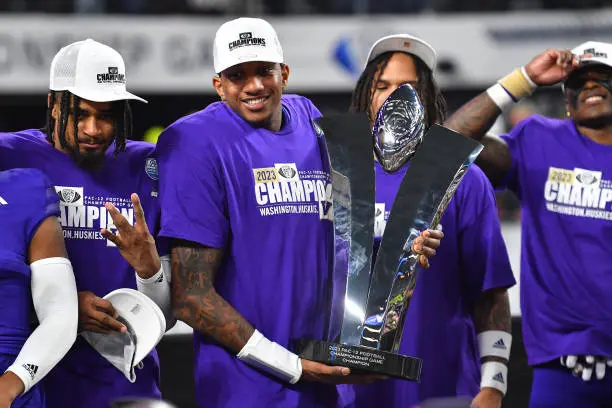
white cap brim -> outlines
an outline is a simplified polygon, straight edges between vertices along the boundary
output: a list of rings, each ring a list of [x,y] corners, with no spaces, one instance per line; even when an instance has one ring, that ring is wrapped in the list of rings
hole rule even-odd
[[[131,93],[126,91],[124,92],[110,92],[106,91],[102,92],[98,92],[91,90],[86,91],[82,91],[76,88],[70,88],[64,89],[50,89],[56,91],[68,91],[77,96],[83,99],[95,102],[111,102],[125,100],[134,100],[145,103],[149,103],[146,100]]]
[[[231,58],[226,58],[223,64],[215,64],[215,72],[219,73],[231,67],[243,63],[259,61],[260,62],[283,63],[284,61],[282,57],[271,48],[266,48],[256,49],[256,47],[245,47],[234,54]]]
[[[580,61],[579,65],[577,69],[578,69],[589,66],[598,65],[604,65],[610,67],[612,67],[612,60],[611,60],[604,58],[600,58],[596,57],[594,58],[584,59]]]
[[[379,56],[387,52],[402,52],[414,55],[420,58],[427,66],[431,71],[435,71],[437,55],[435,51],[431,45],[424,41],[416,37],[406,34],[396,34],[384,37],[375,42],[371,48],[366,59],[365,66]]]
[[[126,288],[122,288],[111,292],[103,298],[108,300],[119,313],[123,319],[125,319],[131,327],[137,339],[134,364],[140,363],[155,347],[159,342],[165,333],[166,325],[165,318],[160,308],[146,295],[136,290]]]

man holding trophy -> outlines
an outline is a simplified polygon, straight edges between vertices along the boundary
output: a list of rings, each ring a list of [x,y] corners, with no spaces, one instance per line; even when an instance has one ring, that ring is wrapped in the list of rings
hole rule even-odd
[[[160,194],[163,214],[161,235],[173,239],[172,261],[173,307],[176,316],[194,328],[196,400],[201,407],[335,407],[340,404],[336,383],[368,382],[381,378],[377,375],[352,375],[350,368],[323,364],[300,357],[291,350],[293,341],[305,337],[329,339],[334,251],[334,240],[331,177],[324,139],[317,134],[314,120],[322,115],[307,99],[296,95],[282,95],[289,76],[279,40],[271,25],[262,19],[241,18],[224,23],[215,35],[213,55],[216,75],[213,84],[222,101],[175,122],[160,135],[157,147],[160,175]],[[439,245],[441,232],[428,230],[414,239],[413,251],[424,267]]]
[[[454,180],[456,190],[441,220],[446,235],[430,270],[420,276],[405,317],[406,322],[399,348],[400,353],[420,358],[424,361],[420,383],[392,379],[387,381],[355,387],[357,408],[379,405],[394,407],[413,407],[428,399],[465,396],[468,404],[482,408],[499,407],[507,385],[507,362],[511,344],[511,319],[506,289],[515,284],[501,232],[492,188],[481,170],[471,165],[462,179]],[[431,128],[445,118],[445,103],[433,77],[436,59],[435,50],[425,42],[409,35],[392,35],[378,40],[371,48],[365,68],[355,88],[351,110],[367,113],[374,130],[390,98],[404,88],[414,87],[423,104],[425,128]],[[378,160],[375,164],[377,223],[383,226],[397,205],[398,189],[406,173],[412,169],[421,151],[409,162],[409,151],[399,152],[395,160],[390,149],[387,157],[377,154]],[[383,232],[381,228],[375,232],[377,250]],[[376,150],[384,152],[384,141],[379,140]],[[452,190],[445,198],[450,200]]]

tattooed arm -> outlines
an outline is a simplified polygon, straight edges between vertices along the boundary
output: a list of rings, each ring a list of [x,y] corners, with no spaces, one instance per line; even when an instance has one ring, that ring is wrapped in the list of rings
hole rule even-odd
[[[501,113],[501,111],[486,92],[479,95],[464,105],[449,118],[443,125],[447,127],[482,143],[485,147],[478,157],[476,162],[495,186],[502,180],[511,167],[511,160],[509,148],[505,142],[500,138],[486,134]]]
[[[238,354],[239,358],[244,359],[240,354],[253,335],[262,337],[246,319],[217,293],[214,287],[214,280],[223,256],[223,250],[202,246],[192,242],[176,240],[172,250],[172,304],[175,317],[183,321],[196,330],[209,336],[228,349]],[[259,367],[294,384],[302,377],[306,380],[333,383],[366,383],[377,380],[380,376],[349,376],[350,370],[344,367],[327,365],[302,359],[282,347],[263,338],[255,346],[251,345],[250,353],[259,359]]]
[[[172,253],[172,306],[175,317],[183,321],[194,329],[209,336],[219,343],[237,354],[245,345],[255,330],[253,326],[235,309],[217,293],[214,287],[215,277],[223,257],[223,249],[205,247],[195,243],[178,240],[174,242]]]

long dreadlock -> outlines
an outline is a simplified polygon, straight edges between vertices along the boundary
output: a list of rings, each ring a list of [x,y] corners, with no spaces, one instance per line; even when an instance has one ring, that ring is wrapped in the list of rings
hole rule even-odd
[[[65,150],[68,146],[65,134],[68,121],[69,113],[72,114],[75,139],[75,142],[78,146],[78,116],[79,106],[81,98],[67,91],[50,91],[50,97],[49,106],[47,110],[47,123],[43,130],[46,134],[46,138],[48,142],[55,146],[54,135],[56,124],[55,119],[52,114],[55,103],[59,102],[59,122],[57,127],[58,133],[58,139],[61,147]],[[120,152],[125,150],[127,139],[131,138],[132,134],[132,114],[129,102],[126,100],[114,102],[112,106],[115,135],[114,139],[115,143],[115,156]],[[79,150],[77,148],[72,151],[73,156],[78,162],[79,156]]]
[[[425,122],[428,127],[436,123],[442,123],[446,117],[446,103],[439,88],[433,78],[433,73],[419,57],[411,54],[415,64],[417,77],[418,79],[416,89],[418,95],[425,108]],[[370,62],[362,73],[355,87],[351,100],[350,110],[353,112],[366,112],[370,117],[370,105],[371,105],[376,83],[383,73],[394,51],[391,51],[380,55]]]

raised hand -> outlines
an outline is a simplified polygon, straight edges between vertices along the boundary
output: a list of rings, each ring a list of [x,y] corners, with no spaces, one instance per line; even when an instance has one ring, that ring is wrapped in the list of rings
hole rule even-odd
[[[570,50],[562,50],[550,49],[535,57],[525,66],[525,70],[532,81],[538,85],[552,85],[565,80],[569,74],[578,66],[579,62],[577,57],[572,54]]]
[[[154,238],[150,233],[145,219],[144,212],[137,194],[133,193],[131,199],[134,210],[135,221],[133,227],[121,214],[113,204],[106,202],[105,206],[112,219],[114,224],[118,231],[116,235],[107,229],[102,229],[101,234],[116,245],[124,258],[135,270],[138,275],[144,279],[149,278],[157,273],[161,267],[161,261],[156,247]]]

